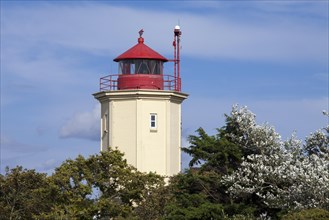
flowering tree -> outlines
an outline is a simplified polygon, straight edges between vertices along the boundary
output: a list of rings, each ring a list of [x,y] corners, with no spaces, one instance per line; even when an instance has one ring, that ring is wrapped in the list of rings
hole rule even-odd
[[[275,132],[275,129],[267,124],[261,125],[257,125],[256,120],[256,116],[250,111],[245,106],[240,108],[236,105],[234,105],[231,112],[231,115],[226,115],[225,137],[230,141],[242,148],[244,157],[251,154],[265,154],[267,155],[275,153],[280,150],[281,142],[281,138],[279,134]]]
[[[255,116],[245,108],[238,109],[235,105],[232,111],[230,119],[235,126],[238,132],[234,132],[227,134],[231,141],[242,146],[245,150],[254,153],[245,156],[241,165],[234,173],[227,175],[222,178],[222,183],[228,187],[228,192],[233,199],[238,200],[253,200],[270,209],[292,209],[317,207],[329,209],[329,127],[319,130],[307,137],[304,145],[294,135],[286,141],[282,141],[279,135],[275,132],[273,128],[267,125],[257,125],[255,122]]]
[[[314,154],[322,158],[329,160],[329,124],[327,127],[321,130],[317,130],[316,132],[312,133],[311,133],[310,137],[307,137],[305,142],[306,142],[305,146],[304,147],[304,151],[309,155]]]

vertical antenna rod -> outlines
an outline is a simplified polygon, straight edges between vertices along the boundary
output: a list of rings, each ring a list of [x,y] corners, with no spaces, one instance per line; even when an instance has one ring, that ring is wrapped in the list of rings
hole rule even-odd
[[[180,26],[176,25],[174,31],[174,40],[173,44],[174,48],[174,70],[175,86],[175,90],[177,91],[181,91],[181,87],[180,70],[180,39],[181,33]]]

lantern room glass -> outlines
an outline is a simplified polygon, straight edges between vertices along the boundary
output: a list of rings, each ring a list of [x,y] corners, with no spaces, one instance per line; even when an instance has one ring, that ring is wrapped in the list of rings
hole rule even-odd
[[[163,74],[163,61],[159,60],[145,59],[131,59],[127,60],[123,60],[119,61],[119,74],[153,74],[158,75]]]

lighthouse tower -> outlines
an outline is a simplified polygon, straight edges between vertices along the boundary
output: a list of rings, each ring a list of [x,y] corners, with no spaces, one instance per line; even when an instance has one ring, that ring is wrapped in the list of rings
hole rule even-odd
[[[162,175],[170,176],[180,172],[181,162],[181,103],[189,96],[181,91],[179,44],[181,32],[179,26],[176,26],[174,30],[174,59],[169,60],[164,57],[146,45],[142,36],[143,30],[139,32],[138,43],[134,46],[114,59],[118,64],[119,70],[118,74],[105,76],[100,79],[100,92],[93,94],[96,99],[101,103],[101,152],[110,148],[117,148],[124,153],[128,163],[136,167],[139,171],[146,172],[152,171]],[[165,75],[163,72],[163,65],[169,61],[174,62],[174,75]]]

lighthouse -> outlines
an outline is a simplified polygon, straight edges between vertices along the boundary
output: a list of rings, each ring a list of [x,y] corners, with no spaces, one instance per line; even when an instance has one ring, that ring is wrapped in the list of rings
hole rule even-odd
[[[180,64],[180,38],[181,34],[180,27],[176,26],[174,30],[174,39],[173,43],[174,51],[174,58],[170,60],[161,55],[149,47],[144,43],[143,30],[139,31],[139,37],[136,45],[132,47],[114,59],[118,64],[118,74],[113,74],[105,76],[100,79],[100,91],[92,95],[101,103],[101,151],[106,151],[109,147],[118,149],[123,152],[128,163],[132,165],[142,172],[155,172],[160,175],[171,176],[180,172],[181,166],[181,104],[189,96],[181,91]],[[174,62],[173,73],[168,74],[163,73],[163,67],[168,62]]]

